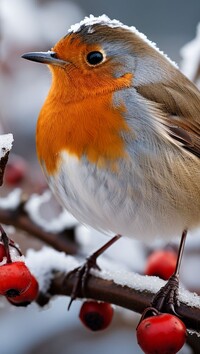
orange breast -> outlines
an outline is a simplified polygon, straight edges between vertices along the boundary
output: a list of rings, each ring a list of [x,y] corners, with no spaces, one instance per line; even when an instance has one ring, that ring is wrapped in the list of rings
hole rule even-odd
[[[103,166],[105,162],[113,162],[125,155],[125,148],[121,133],[130,131],[123,117],[123,113],[125,112],[125,108],[122,104],[117,107],[113,106],[113,94],[112,87],[104,93],[85,94],[85,98],[81,97],[81,90],[79,89],[80,94],[77,93],[77,87],[72,85],[68,86],[64,79],[57,81],[57,76],[54,78],[52,87],[44,105],[40,113],[37,126],[36,141],[39,160],[44,163],[48,173],[52,174],[56,172],[59,165],[59,157],[60,152],[65,151],[78,157],[85,155],[90,162],[98,164],[98,166]],[[124,81],[123,85],[127,84],[130,78],[124,77]],[[61,86],[63,81],[64,88]]]

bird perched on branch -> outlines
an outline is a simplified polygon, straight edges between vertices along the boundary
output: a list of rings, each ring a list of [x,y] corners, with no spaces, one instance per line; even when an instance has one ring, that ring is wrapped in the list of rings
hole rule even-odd
[[[164,291],[164,296],[171,302],[171,288],[178,284],[178,276],[182,252],[187,231],[200,225],[200,91],[178,69],[176,65],[143,35],[134,28],[126,26],[116,20],[110,20],[106,15],[98,17],[90,16],[72,27],[66,35],[48,52],[28,53],[22,56],[27,59],[47,64],[52,74],[52,85],[39,116],[36,137],[38,157],[45,175],[52,190],[66,209],[70,212],[81,222],[108,233],[113,233],[117,235],[95,254],[93,261],[113,242],[122,235],[150,242],[157,236],[169,241],[173,236],[182,236],[182,241],[177,268],[169,286]]]

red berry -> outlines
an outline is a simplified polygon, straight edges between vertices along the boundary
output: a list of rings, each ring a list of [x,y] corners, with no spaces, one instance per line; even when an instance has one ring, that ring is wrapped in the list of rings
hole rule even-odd
[[[87,301],[82,304],[82,305],[79,316],[80,319],[85,326],[91,330],[94,331],[102,330],[108,327],[112,320],[113,314],[113,310],[112,305],[108,303],[91,301]]]
[[[147,354],[174,354],[178,352],[182,347],[185,343],[187,334],[185,325],[179,318],[173,315],[165,313],[154,316],[149,317],[141,321],[137,328],[137,339],[138,343],[143,351]]]
[[[16,157],[11,161],[9,161],[7,165],[5,170],[4,177],[5,182],[9,185],[16,185],[23,181],[23,178],[24,180],[26,174],[27,168],[26,162],[20,157]]]
[[[146,266],[145,273],[146,275],[157,276],[164,280],[165,280],[169,279],[172,274],[174,273],[176,265],[177,258],[177,254],[173,251],[161,250],[160,250],[153,252],[148,258],[147,264]]]
[[[29,286],[24,292],[17,296],[13,297],[7,297],[8,301],[12,304],[16,306],[26,306],[28,305],[37,298],[39,288],[38,283],[35,277],[31,274],[31,281]]]
[[[8,263],[1,266],[0,269],[0,294],[3,295],[11,297],[19,295],[25,291],[29,286],[31,281],[31,274],[29,270],[26,266],[24,262],[11,262],[13,263]]]
[[[0,262],[2,262],[4,257],[6,257],[6,252],[5,247],[1,242],[0,244]]]

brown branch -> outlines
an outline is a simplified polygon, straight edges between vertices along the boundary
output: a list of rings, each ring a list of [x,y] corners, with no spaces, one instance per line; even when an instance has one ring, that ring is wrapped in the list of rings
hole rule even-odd
[[[8,134],[6,135],[0,135],[1,144],[0,153],[0,187],[3,183],[3,178],[5,169],[8,159],[9,153],[12,147],[13,138],[12,134]]]
[[[9,152],[9,150],[0,160],[0,187],[3,183],[3,178],[6,165],[8,160]]]
[[[135,312],[142,313],[150,304],[154,295],[152,293],[145,291],[140,292],[126,286],[123,287],[114,283],[114,282],[95,277],[90,275],[88,279],[85,297],[112,303],[119,306],[126,308]],[[77,253],[77,247],[75,243],[69,240],[69,238],[74,238],[74,229],[67,230],[62,234],[58,234],[58,235],[46,232],[32,222],[28,216],[24,211],[23,204],[15,211],[0,209],[0,222],[8,225],[12,225],[31,234],[59,251],[64,251],[71,254]],[[49,295],[44,294],[39,297],[38,302],[42,305],[48,302],[51,296],[56,295],[66,295],[70,297],[75,280],[75,274],[69,278],[66,278],[66,275],[61,273],[55,273],[55,276],[51,284],[49,291]],[[188,328],[198,332],[200,331],[200,308],[192,308],[182,303],[181,304],[179,311],[181,318]],[[195,353],[200,344],[199,338],[195,336],[188,336],[188,342],[193,349]],[[78,296],[81,298],[83,294],[79,293]]]
[[[65,252],[69,254],[77,254],[78,246],[72,241],[69,239],[73,239],[74,234],[74,230],[70,229],[63,231],[63,233],[58,234],[47,232],[43,230],[38,226],[32,222],[28,215],[24,212],[22,208],[19,208],[15,210],[0,209],[0,223],[7,225],[11,225],[30,234],[34,236],[45,243],[51,246],[56,250]]]
[[[104,280],[90,275],[87,284],[87,290],[86,297],[98,300],[109,302],[136,312],[142,313],[145,308],[150,305],[154,294],[150,293],[146,291],[140,292],[128,287],[118,285],[111,281]],[[32,222],[24,210],[22,203],[15,211],[0,209],[0,223],[13,226],[31,234],[59,251],[63,251],[69,254],[76,254],[78,249],[77,245],[68,239],[74,237],[74,229],[67,230],[61,234],[55,234],[46,232]],[[51,285],[50,292],[51,295],[66,295],[70,296],[75,279],[75,274],[69,278],[66,278],[64,274],[56,273]],[[198,331],[200,331],[200,308],[192,308],[182,303],[179,309],[179,313],[188,328]],[[83,295],[78,294],[80,298]]]
[[[136,312],[142,313],[145,308],[151,304],[153,294],[146,291],[140,292],[128,287],[118,285],[111,281],[104,280],[90,275],[87,284],[87,290],[86,297],[98,300],[109,302]],[[32,222],[29,217],[24,211],[22,206],[15,211],[0,209],[0,223],[8,225],[12,225],[38,238],[51,246],[58,251],[63,251],[69,254],[76,254],[78,248],[76,244],[68,239],[74,237],[74,229],[67,230],[62,234],[57,235],[52,233],[46,232]],[[66,295],[70,296],[75,279],[75,274],[69,278],[66,278],[64,274],[56,273],[51,285],[50,292],[51,295]],[[182,303],[179,309],[179,313],[188,328],[198,331],[200,331],[200,308],[192,308]],[[80,298],[83,295],[78,294]]]
[[[86,292],[85,297],[97,300],[108,302],[139,313],[142,313],[146,307],[150,306],[154,294],[147,291],[143,291],[141,292],[135,289],[120,285],[116,284],[112,281],[105,280],[91,275],[88,278]],[[56,273],[50,287],[49,291],[50,295],[65,295],[70,296],[72,291],[73,286],[76,279],[76,275],[72,274],[70,277],[66,277],[66,274],[60,273]],[[185,323],[186,327],[195,331],[200,332],[200,308],[191,307],[181,302],[178,312],[181,317],[181,320]],[[82,298],[82,295],[79,291],[78,297]]]

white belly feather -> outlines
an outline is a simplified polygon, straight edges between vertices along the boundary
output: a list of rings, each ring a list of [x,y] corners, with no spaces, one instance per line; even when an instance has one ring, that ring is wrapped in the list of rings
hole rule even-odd
[[[157,187],[148,186],[147,179],[143,179],[144,172],[129,166],[122,165],[119,173],[115,173],[98,167],[94,164],[88,163],[85,159],[80,160],[74,156],[70,155],[66,152],[62,152],[61,157],[61,167],[58,173],[52,177],[48,177],[49,183],[51,188],[65,208],[77,218],[81,222],[89,225],[98,230],[102,230],[106,233],[113,233],[148,241],[156,237],[169,239],[175,236],[180,236],[184,228],[187,227],[184,214],[177,210],[177,205],[173,203],[173,200],[163,200],[162,191]],[[128,173],[129,168],[132,168],[132,174]]]

